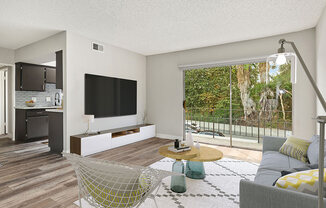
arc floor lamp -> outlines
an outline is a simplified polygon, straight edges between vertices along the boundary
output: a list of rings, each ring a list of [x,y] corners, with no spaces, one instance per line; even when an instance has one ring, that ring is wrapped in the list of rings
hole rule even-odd
[[[278,53],[275,55],[271,55],[277,60],[275,61],[276,65],[281,65],[286,63],[286,58],[287,56],[291,56],[291,53],[286,53],[285,51],[284,44],[290,44],[292,47],[296,56],[299,60],[316,94],[325,112],[326,112],[326,103],[316,83],[310,73],[305,63],[294,42],[285,40],[286,39],[280,39],[278,43],[282,46],[278,49]],[[320,126],[319,152],[319,161],[318,168],[319,166],[318,193],[318,208],[322,208],[324,207],[323,196],[324,196],[323,192],[324,174],[324,158],[325,130],[326,116],[318,116],[316,119]],[[295,74],[292,69],[292,74],[291,81],[295,80]],[[267,62],[269,59],[268,57]]]

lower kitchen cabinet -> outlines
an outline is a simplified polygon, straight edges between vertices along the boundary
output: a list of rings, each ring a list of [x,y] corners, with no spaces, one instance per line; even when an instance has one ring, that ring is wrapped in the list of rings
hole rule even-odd
[[[49,135],[49,118],[47,112],[43,109],[35,109],[31,110],[21,109],[16,109],[16,117],[15,121],[16,125],[15,132],[15,137],[17,141],[27,141],[31,139],[46,137]]]
[[[50,151],[53,152],[61,154],[63,150],[63,113],[61,112],[47,112],[49,116],[49,143]]]
[[[63,150],[63,113],[59,111],[48,111],[44,109],[16,109],[16,120],[15,137],[16,141],[24,142],[28,142],[30,140],[40,138],[48,138],[49,143],[50,151],[56,153],[61,154]]]

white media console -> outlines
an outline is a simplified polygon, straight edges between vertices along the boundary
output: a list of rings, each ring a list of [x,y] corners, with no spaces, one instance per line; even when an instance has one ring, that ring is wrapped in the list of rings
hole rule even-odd
[[[143,140],[151,138],[156,136],[155,125],[149,124],[144,124],[142,125],[138,125],[102,131],[97,134],[87,135],[89,134],[83,134],[72,136],[70,138],[70,152],[84,156],[93,154],[110,149],[118,147]]]

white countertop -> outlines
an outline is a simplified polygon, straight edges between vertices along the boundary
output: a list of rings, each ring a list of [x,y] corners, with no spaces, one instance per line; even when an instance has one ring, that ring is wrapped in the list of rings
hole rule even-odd
[[[62,107],[60,106],[43,106],[45,107],[39,106],[32,107],[24,106],[17,106],[19,107],[15,107],[15,109],[31,109],[29,110],[36,109],[58,109]]]
[[[47,109],[44,111],[49,112],[54,112],[59,113],[63,113],[63,109]]]

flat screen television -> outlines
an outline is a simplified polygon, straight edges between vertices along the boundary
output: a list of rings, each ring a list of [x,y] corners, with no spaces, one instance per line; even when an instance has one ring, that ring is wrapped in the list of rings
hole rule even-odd
[[[96,75],[90,74],[85,74],[85,115],[94,115],[95,118],[133,115],[137,113],[137,81],[103,76]]]

